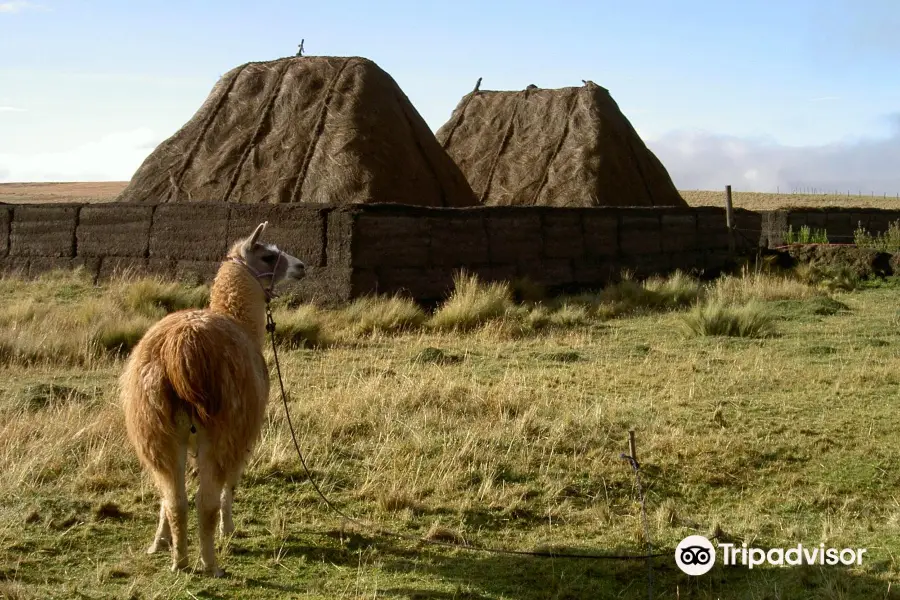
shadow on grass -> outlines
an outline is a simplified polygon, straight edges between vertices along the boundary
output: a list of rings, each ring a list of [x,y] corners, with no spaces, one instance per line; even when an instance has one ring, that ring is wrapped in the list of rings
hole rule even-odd
[[[444,581],[453,583],[461,593],[452,597],[477,598],[586,598],[597,599],[650,598],[650,579],[646,561],[602,561],[459,554],[432,556],[429,561],[416,563],[418,571],[427,571]],[[652,597],[659,600],[688,598],[707,599],[721,598],[792,599],[814,598],[833,599],[900,599],[900,589],[889,587],[887,580],[851,571],[844,567],[812,566],[758,569],[718,566],[706,575],[694,577],[682,573],[676,566],[673,558],[662,557],[653,561]],[[412,587],[398,587],[384,592],[389,596],[408,598],[442,598],[448,596]],[[386,569],[409,570],[409,564],[402,559],[387,562]]]
[[[650,597],[650,580],[647,560],[606,560],[515,556],[429,546],[353,533],[298,531],[285,542],[285,550],[304,556],[310,561],[355,568],[360,564],[361,553],[377,559],[379,570],[399,577],[377,592],[380,597],[438,600],[454,598],[482,599],[495,598],[568,598],[613,599]],[[719,598],[794,599],[812,598],[900,600],[900,587],[889,588],[887,575],[880,580],[874,573],[888,573],[891,567],[886,561],[869,563],[869,573],[860,573],[841,566],[810,566],[756,569],[718,565],[708,574],[692,578],[677,569],[673,557],[658,557],[652,561],[652,597],[659,600],[688,598],[707,599]],[[560,553],[633,554],[635,549],[555,548]],[[247,585],[269,589],[279,589],[264,581],[252,578]],[[401,578],[406,574],[415,574],[414,580],[430,584],[405,583]]]

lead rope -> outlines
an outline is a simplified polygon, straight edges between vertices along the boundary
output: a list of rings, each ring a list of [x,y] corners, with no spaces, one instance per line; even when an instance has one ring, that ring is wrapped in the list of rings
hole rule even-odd
[[[533,551],[523,551],[488,547],[435,540],[391,531],[359,520],[346,514],[329,500],[316,483],[301,451],[292,422],[278,356],[275,338],[276,325],[273,318],[268,298],[266,304],[266,330],[270,335],[271,347],[287,422],[289,426],[292,441],[304,471],[314,489],[330,509],[346,520],[360,527],[388,537],[393,537],[415,542],[474,551],[499,554],[559,558],[606,560],[647,560],[649,564],[651,559],[671,555],[671,552],[642,555],[575,554]]]

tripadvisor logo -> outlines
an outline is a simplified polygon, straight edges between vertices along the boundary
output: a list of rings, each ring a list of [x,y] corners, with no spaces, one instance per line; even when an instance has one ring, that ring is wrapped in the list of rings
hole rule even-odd
[[[711,542],[703,536],[697,535],[693,535],[685,538],[678,545],[675,551],[675,557],[676,563],[681,570],[687,574],[693,576],[702,575],[711,570],[715,562],[716,551]]]
[[[693,576],[702,575],[711,570],[716,561],[717,550],[721,552],[722,564],[726,566],[745,566],[750,569],[766,564],[775,566],[822,565],[861,565],[863,556],[867,550],[848,548],[841,549],[827,548],[822,543],[817,547],[805,547],[801,544],[791,548],[772,548],[767,550],[749,547],[745,543],[739,547],[732,543],[719,544],[715,547],[705,536],[693,535],[685,538],[676,546],[675,557],[677,566],[685,573]]]

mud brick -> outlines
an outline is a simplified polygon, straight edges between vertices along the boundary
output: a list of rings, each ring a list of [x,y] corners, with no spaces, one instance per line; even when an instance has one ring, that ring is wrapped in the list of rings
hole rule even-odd
[[[518,276],[527,278],[537,284],[548,286],[557,286],[568,285],[572,283],[574,278],[573,274],[572,261],[568,259],[542,259],[544,260],[519,262]]]
[[[697,214],[698,241],[697,248],[709,249],[728,248],[729,244],[729,234],[727,226],[727,218],[724,210],[717,210],[703,209]]]
[[[622,269],[629,271],[639,278],[643,278],[668,272],[671,268],[671,254],[656,253],[658,254],[639,254],[622,256],[620,264]]]
[[[543,246],[544,257],[548,259],[573,259],[585,255],[582,217],[583,211],[576,209],[559,209],[543,214],[543,231],[544,235]]]
[[[489,243],[490,262],[495,265],[519,262],[525,260],[536,260],[541,257],[542,249],[541,226],[540,215],[536,212],[528,213],[522,210],[506,207],[502,207],[506,210],[494,210],[486,215],[486,220]]]
[[[833,236],[836,242],[841,242],[840,238],[847,236],[853,237],[853,232],[856,228],[856,225],[851,218],[851,213],[847,212],[841,212],[839,213],[829,213],[825,221],[825,228],[828,232],[828,238],[830,242]]]
[[[475,264],[483,264],[489,262],[489,241],[483,212],[478,211],[455,212],[429,218],[429,229],[431,237],[430,254],[430,265],[438,267],[463,267]]]
[[[420,216],[384,213],[369,213],[363,212],[358,214],[353,224],[352,260],[354,268],[399,267],[425,267],[428,261],[430,243],[427,219]]]
[[[695,249],[697,242],[697,222],[696,215],[692,214],[663,214],[661,218],[661,248],[663,252],[680,252]]]
[[[599,208],[595,209],[585,209],[582,214],[583,234],[586,257],[615,257],[618,253],[618,238],[619,232],[618,217],[616,212],[606,209]]]
[[[327,238],[325,252],[325,265],[330,267],[351,268],[353,261],[353,233],[354,223],[360,211],[358,209],[338,208],[330,212],[327,216]]]
[[[405,295],[421,301],[444,299],[452,292],[454,286],[453,279],[453,272],[452,268],[425,267],[427,268],[391,268],[379,269],[377,283],[378,293],[390,295],[396,294]]]
[[[57,205],[18,205],[13,208],[13,218],[10,226],[9,243],[9,256],[38,256],[60,258],[73,258],[75,254],[75,233],[80,205]]]
[[[0,273],[6,277],[23,278],[27,277],[29,268],[30,258],[26,257],[0,257]]]
[[[176,260],[172,259],[158,258],[149,258],[147,261],[147,269],[150,274],[160,277],[169,279],[175,277],[175,268]]]
[[[642,255],[646,254],[651,255],[661,253],[661,242],[660,215],[634,208],[636,215],[631,211],[621,216],[619,239],[619,248],[622,255],[627,256]]]
[[[192,285],[210,284],[214,279],[221,265],[221,261],[200,261],[187,260],[183,261],[176,261],[175,266],[175,278]]]
[[[135,205],[114,203],[102,205],[88,205],[81,208],[76,234],[77,240],[77,252],[79,256],[109,256],[146,257],[149,250],[149,241],[153,212],[153,206]]]
[[[586,288],[599,288],[605,286],[612,280],[616,280],[619,270],[618,263],[614,261],[610,261],[598,260],[594,261],[588,260],[577,260],[573,262],[573,283]]]
[[[229,206],[225,204],[192,203],[182,204],[163,204],[156,207],[150,232],[149,257],[155,259],[159,258],[194,261],[211,261],[224,259],[227,248],[227,241],[226,237],[229,213]]]
[[[9,242],[10,226],[12,214],[12,207],[6,206],[0,206],[0,257],[4,257],[7,256],[9,249]]]

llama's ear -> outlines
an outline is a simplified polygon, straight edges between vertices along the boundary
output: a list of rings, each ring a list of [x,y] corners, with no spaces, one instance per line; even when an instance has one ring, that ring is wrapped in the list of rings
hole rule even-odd
[[[266,227],[268,222],[267,221],[259,224],[247,242],[248,246],[253,247],[257,242],[257,241]]]

